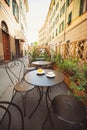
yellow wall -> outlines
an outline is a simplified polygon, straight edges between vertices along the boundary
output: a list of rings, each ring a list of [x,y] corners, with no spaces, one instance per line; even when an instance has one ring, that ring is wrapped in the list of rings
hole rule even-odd
[[[75,19],[79,16],[80,4],[80,0],[74,0],[73,5],[73,19]]]

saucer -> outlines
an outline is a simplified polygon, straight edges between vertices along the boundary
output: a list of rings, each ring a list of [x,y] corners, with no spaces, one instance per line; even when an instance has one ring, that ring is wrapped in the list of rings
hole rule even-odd
[[[43,75],[45,72],[44,71],[40,72],[37,71],[38,76],[39,75]]]
[[[50,78],[54,78],[55,76],[54,72],[53,74],[47,74],[46,76]]]

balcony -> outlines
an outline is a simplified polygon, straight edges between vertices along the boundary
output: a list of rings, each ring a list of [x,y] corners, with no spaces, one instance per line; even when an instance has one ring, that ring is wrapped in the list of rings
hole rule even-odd
[[[44,92],[42,101],[37,110],[31,118],[31,119],[28,118],[34,108],[37,104],[37,103],[39,96],[37,89],[38,88],[35,88],[27,94],[26,103],[26,116],[22,118],[24,118],[24,129],[26,130],[30,129],[35,130],[40,130],[42,129],[42,125],[47,113],[47,111],[45,99],[45,92]],[[74,57],[78,56],[80,59],[80,61],[86,61],[86,54],[87,44],[86,40],[84,41],[82,41],[73,43],[69,43],[62,45],[63,44],[57,46],[56,54],[58,53],[60,54],[66,59],[72,56]],[[69,88],[65,82],[64,82],[59,85],[52,87],[50,94],[50,98],[52,99],[57,95],[61,94],[65,94],[72,93],[71,89]],[[14,130],[20,130],[21,128],[20,116],[16,110],[16,109],[10,106],[9,109],[12,115],[11,129]],[[52,115],[52,118],[55,125],[55,129],[58,128],[60,129],[58,130],[70,130],[71,128],[71,126],[69,126],[64,122],[59,119],[56,118],[55,115]],[[21,108],[21,109],[23,113],[23,108],[22,99],[19,93],[17,93],[12,102],[16,104]],[[6,114],[2,124],[0,125],[0,129],[6,130],[7,125],[6,125],[8,122],[8,114]],[[44,130],[53,130],[52,125],[51,127],[50,122],[48,119],[46,123],[44,126]],[[86,127],[82,127],[81,130],[86,130]],[[78,125],[75,125],[74,128],[77,129],[78,129]],[[4,96],[8,96],[8,94]],[[6,93],[1,94],[3,95]],[[1,102],[1,97],[0,100]],[[49,104],[50,106],[50,101]],[[1,65],[0,67],[2,67]],[[86,53],[83,53],[84,52]]]

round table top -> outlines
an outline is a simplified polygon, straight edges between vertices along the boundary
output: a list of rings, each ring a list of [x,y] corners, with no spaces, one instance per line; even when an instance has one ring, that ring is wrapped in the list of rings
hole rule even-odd
[[[45,87],[49,87],[54,86],[60,83],[64,80],[64,75],[60,72],[53,70],[47,69],[43,69],[44,73],[45,74],[42,74],[38,75],[37,72],[39,71],[35,70],[31,71],[26,74],[24,78],[26,82],[27,81],[30,85],[31,84],[35,86]],[[48,72],[50,72],[50,71],[54,73],[55,75],[55,77],[50,77],[52,78],[48,77],[47,76]]]
[[[38,66],[43,66],[51,64],[51,62],[47,61],[33,61],[32,64]]]

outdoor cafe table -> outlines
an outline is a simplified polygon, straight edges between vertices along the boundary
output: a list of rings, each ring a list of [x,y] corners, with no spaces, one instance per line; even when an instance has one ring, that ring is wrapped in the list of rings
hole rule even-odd
[[[46,66],[51,64],[51,62],[47,61],[34,61],[30,64],[37,66],[38,68],[41,67]]]
[[[44,73],[39,75],[37,72],[39,71],[35,70],[34,70],[27,73],[24,78],[26,82],[28,82],[30,84],[35,86],[39,88],[40,92],[40,100],[39,100],[37,105],[35,109],[29,117],[31,118],[33,114],[37,109],[40,103],[43,96],[43,88],[46,88],[46,94],[45,92],[46,98],[46,105],[48,110],[48,103],[49,95],[49,91],[50,87],[52,87],[61,83],[61,81],[62,83],[64,79],[64,75],[60,72],[53,70],[47,69],[43,69],[43,71]],[[54,73],[56,75],[53,77],[48,77],[47,75],[49,71],[50,73],[50,71]]]

